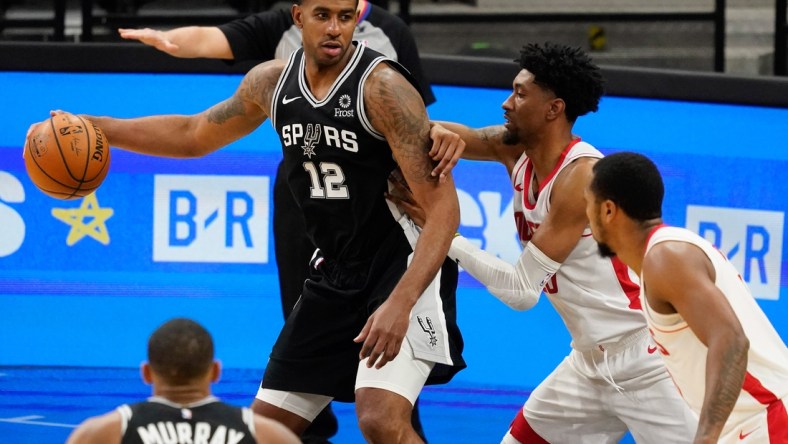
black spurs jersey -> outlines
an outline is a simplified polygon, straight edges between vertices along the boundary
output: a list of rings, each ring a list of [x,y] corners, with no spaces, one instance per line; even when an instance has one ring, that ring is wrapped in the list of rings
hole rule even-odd
[[[219,401],[216,397],[210,396],[202,400],[185,406],[173,403],[161,397],[151,397],[147,401],[134,404],[126,404],[116,408],[122,418],[122,444],[130,444],[183,442],[227,444],[256,444],[253,413],[250,409],[232,406]]]
[[[272,101],[271,120],[282,142],[284,169],[288,183],[305,217],[308,235],[326,258],[350,265],[361,263],[371,257],[385,237],[394,229],[400,229],[388,207],[384,194],[387,189],[387,178],[396,165],[390,148],[382,134],[374,130],[366,114],[363,95],[364,83],[371,71],[381,62],[386,62],[402,72],[412,82],[404,68],[362,43],[354,42],[356,48],[347,64],[323,100],[316,100],[306,82],[303,48],[292,54],[276,86]]]

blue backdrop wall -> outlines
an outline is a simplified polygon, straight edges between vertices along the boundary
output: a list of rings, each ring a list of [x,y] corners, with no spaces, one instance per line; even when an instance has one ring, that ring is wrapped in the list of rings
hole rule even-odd
[[[282,322],[271,230],[271,192],[275,168],[282,154],[269,122],[248,137],[208,157],[195,160],[166,160],[113,150],[110,173],[102,187],[90,198],[71,201],[54,200],[37,190],[26,175],[21,154],[25,132],[31,123],[46,119],[51,108],[86,114],[128,117],[151,114],[197,112],[231,95],[241,78],[234,74],[97,74],[0,72],[0,104],[4,116],[0,138],[0,365],[137,366],[145,357],[144,339],[158,324],[174,316],[190,316],[204,323],[216,337],[218,355],[229,368],[262,368]],[[788,205],[788,188],[784,181],[788,155],[780,137],[788,132],[788,109],[606,96],[597,113],[579,119],[575,132],[606,153],[634,149],[654,158],[666,180],[665,220],[701,233],[731,257],[785,341],[788,336],[788,282],[784,221]],[[456,379],[473,384],[532,388],[568,353],[569,337],[546,298],[529,312],[511,312],[463,272],[458,297],[460,326],[464,329],[468,367]],[[462,213],[461,232],[488,250],[514,262],[519,252],[512,218],[510,185],[503,166],[462,161],[455,172]],[[436,85],[437,103],[429,108],[430,117],[477,126],[500,124],[507,90]]]

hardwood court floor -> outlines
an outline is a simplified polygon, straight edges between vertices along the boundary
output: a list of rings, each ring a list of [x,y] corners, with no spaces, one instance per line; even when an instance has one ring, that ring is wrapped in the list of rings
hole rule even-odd
[[[74,426],[87,417],[106,412],[123,403],[141,400],[150,395],[150,388],[140,380],[138,369],[127,368],[35,367],[0,367],[0,442],[4,444],[44,444],[64,442]],[[462,444],[497,443],[530,392],[524,390],[492,386],[470,386],[453,382],[444,386],[427,387],[421,397],[421,418],[429,442],[435,444],[447,443]],[[261,370],[225,369],[221,380],[214,387],[214,393],[227,402],[236,405],[248,405],[256,392]],[[352,404],[334,403],[334,410],[340,422],[339,432],[331,441],[336,444],[355,444],[364,442],[357,428]],[[622,442],[633,443],[627,436]]]

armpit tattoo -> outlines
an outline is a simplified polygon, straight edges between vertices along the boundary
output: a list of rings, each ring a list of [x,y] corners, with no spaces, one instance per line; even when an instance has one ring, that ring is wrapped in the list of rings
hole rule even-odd
[[[373,125],[382,128],[386,128],[387,134],[395,134],[399,137],[396,143],[389,142],[400,161],[400,167],[408,170],[409,176],[413,179],[419,181],[435,181],[439,178],[432,177],[431,172],[434,167],[433,163],[427,154],[429,150],[429,127],[426,123],[426,115],[420,112],[421,100],[404,82],[392,81],[390,73],[377,73],[375,81],[371,83],[371,93],[375,100],[373,105],[368,109]]]
[[[270,75],[271,71],[263,69],[255,70],[250,72],[243,80],[238,90],[234,96],[212,107],[208,112],[208,120],[213,123],[221,124],[233,117],[246,114],[246,108],[245,103],[255,103],[267,113],[270,106],[270,102],[278,76]]]
[[[270,105],[272,97],[279,75],[271,75],[271,69],[261,70],[252,71],[249,76],[244,81],[243,90],[246,97],[252,102],[256,103],[268,113]]]

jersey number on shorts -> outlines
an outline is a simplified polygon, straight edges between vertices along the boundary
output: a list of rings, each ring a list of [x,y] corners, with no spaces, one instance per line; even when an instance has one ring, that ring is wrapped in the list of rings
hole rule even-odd
[[[319,171],[314,162],[304,162],[303,167],[309,173],[311,181],[310,195],[312,198],[331,199],[345,199],[349,198],[349,193],[346,185],[344,185],[345,177],[341,168],[338,164],[331,162],[320,162],[319,167]]]

